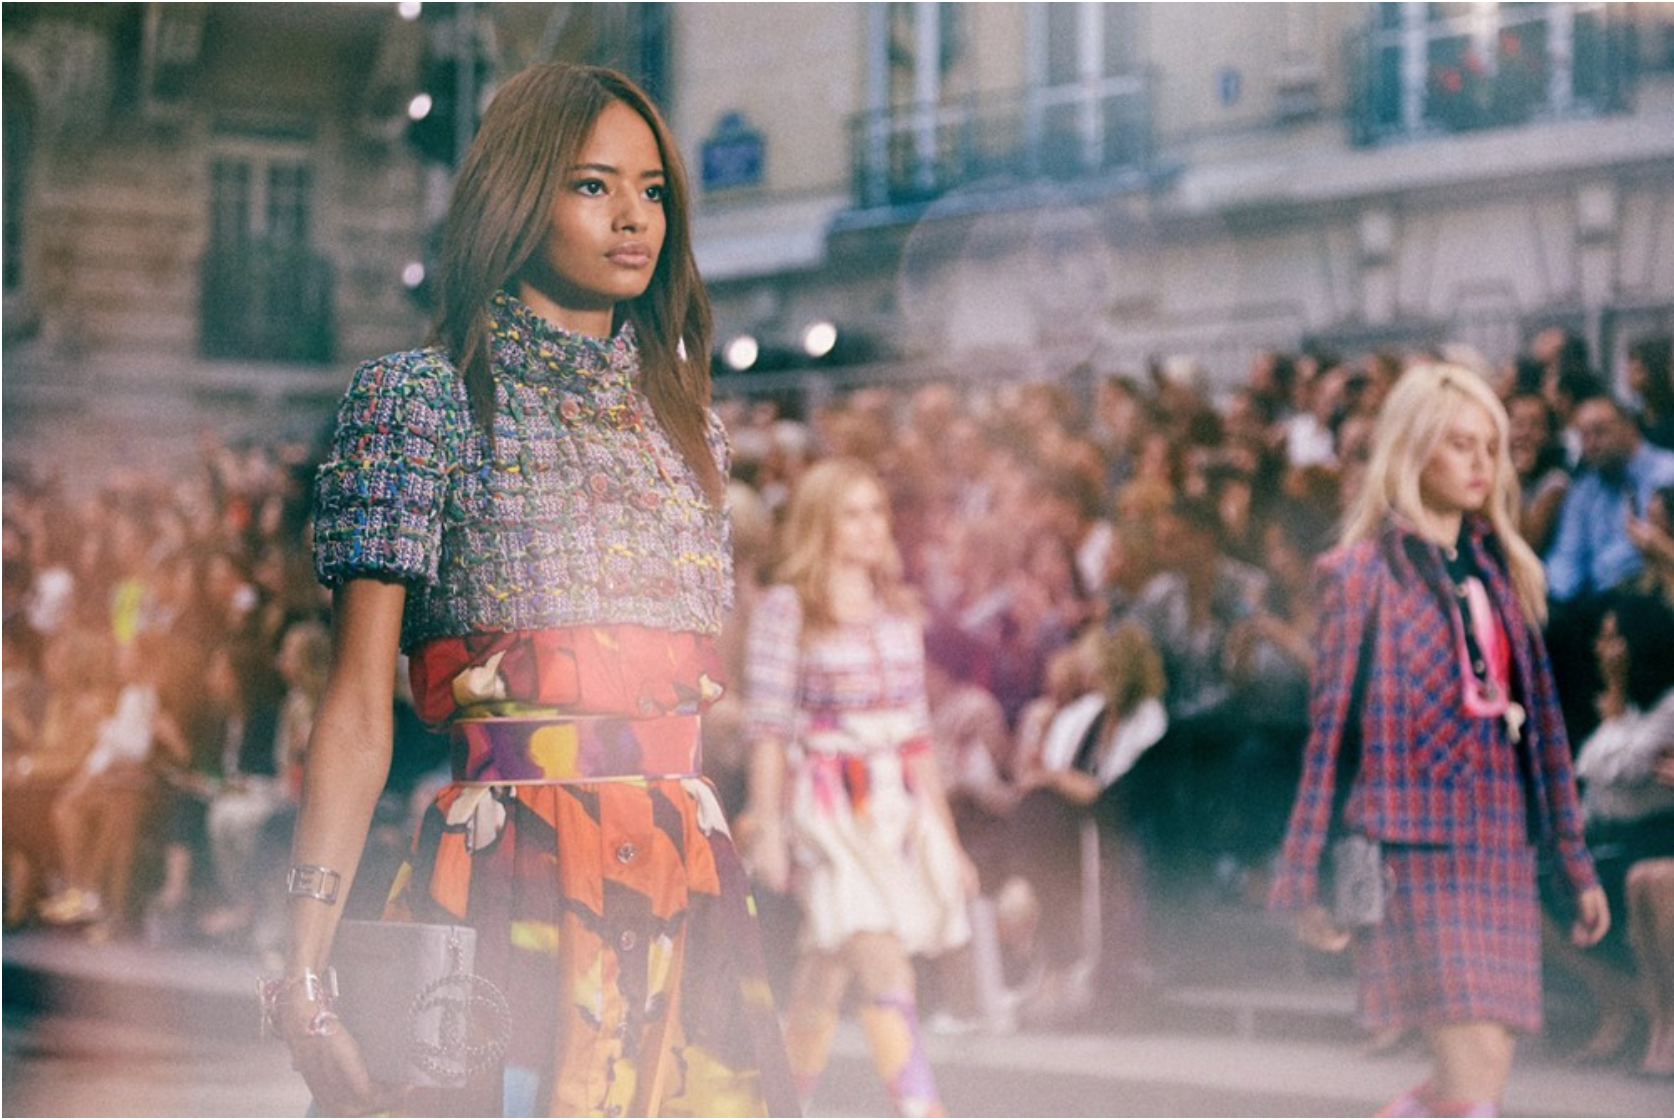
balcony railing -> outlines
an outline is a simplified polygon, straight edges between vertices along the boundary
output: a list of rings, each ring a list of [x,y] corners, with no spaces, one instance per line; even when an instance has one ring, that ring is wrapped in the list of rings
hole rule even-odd
[[[232,248],[210,249],[202,264],[200,351],[205,357],[324,363],[333,360],[333,269],[325,258],[305,247],[256,242]]]
[[[1043,87],[1022,92],[980,95],[933,105],[899,107],[862,114],[850,123],[857,208],[866,209],[930,202],[958,189],[979,184],[1049,179],[1066,181],[1145,169],[1152,155],[1150,82],[1138,74],[1070,86]]]
[[[1403,10],[1417,8],[1424,17],[1439,5],[1379,4],[1375,24],[1349,38],[1346,73],[1355,81],[1350,108],[1350,132],[1356,143],[1367,144],[1518,125],[1533,121],[1581,118],[1627,110],[1634,85],[1632,26],[1603,4],[1496,5],[1492,24],[1470,16],[1414,19]]]

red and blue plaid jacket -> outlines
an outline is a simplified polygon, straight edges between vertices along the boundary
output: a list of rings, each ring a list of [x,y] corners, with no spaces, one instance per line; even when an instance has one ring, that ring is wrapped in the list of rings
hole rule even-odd
[[[1469,730],[1462,703],[1463,685],[1454,636],[1450,585],[1437,546],[1391,523],[1379,536],[1335,549],[1318,560],[1315,573],[1320,615],[1310,702],[1310,729],[1300,784],[1269,902],[1274,909],[1298,909],[1315,900],[1321,854],[1331,830],[1339,760],[1361,650],[1366,650],[1359,715],[1360,751],[1358,773],[1342,811],[1346,827],[1390,843],[1457,844],[1468,839],[1476,799],[1468,754],[1455,748]],[[1527,625],[1488,521],[1468,514],[1466,522],[1488,592],[1509,638],[1513,691],[1528,715],[1517,744],[1533,839],[1558,855],[1563,871],[1576,893],[1598,882],[1586,847],[1568,743],[1543,641],[1537,629]]]

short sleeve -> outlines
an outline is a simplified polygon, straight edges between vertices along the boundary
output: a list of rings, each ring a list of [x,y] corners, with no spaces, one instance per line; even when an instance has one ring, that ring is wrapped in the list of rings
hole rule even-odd
[[[438,570],[444,481],[449,469],[446,434],[463,413],[453,393],[459,379],[448,364],[433,352],[418,351],[381,358],[359,367],[340,405],[330,451],[317,472],[314,491],[314,561],[319,582],[333,589],[354,576],[368,575],[419,583],[434,582]]]
[[[802,619],[801,604],[793,587],[781,584],[770,588],[763,594],[751,615],[746,646],[745,680],[746,736],[751,742],[773,737],[788,743],[794,738],[799,691],[800,643]]]
[[[730,476],[733,456],[733,450],[729,435],[718,413],[712,409],[708,411],[706,438],[708,446],[723,480]]]

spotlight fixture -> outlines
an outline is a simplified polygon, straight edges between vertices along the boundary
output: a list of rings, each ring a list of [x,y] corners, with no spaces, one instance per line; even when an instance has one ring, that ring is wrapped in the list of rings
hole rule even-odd
[[[830,354],[835,347],[838,339],[838,331],[836,325],[828,320],[816,320],[805,326],[800,334],[800,341],[803,351],[809,358],[817,360]]]
[[[723,347],[722,358],[726,365],[735,372],[743,372],[754,366],[760,354],[760,346],[756,338],[748,334],[740,334],[728,340]]]

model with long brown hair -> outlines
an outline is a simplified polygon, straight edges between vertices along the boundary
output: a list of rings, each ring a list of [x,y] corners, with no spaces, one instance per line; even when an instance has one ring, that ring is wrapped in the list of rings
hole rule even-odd
[[[725,441],[709,406],[709,309],[690,249],[688,190],[679,155],[656,109],[634,84],[613,71],[546,63],[514,76],[497,94],[460,172],[443,240],[432,345],[369,362],[356,371],[315,490],[317,574],[334,592],[334,656],[308,750],[290,882],[292,925],[286,972],[266,985],[268,1010],[323,1111],[354,1114],[394,1105],[422,1113],[583,1115],[758,1114],[795,1110],[744,878],[714,791],[700,773],[699,715],[721,690],[715,641],[730,594],[729,549],[720,500]],[[392,695],[400,652],[407,654],[418,713],[453,736],[454,779],[427,810],[385,918],[477,929],[475,973],[505,995],[511,1027],[502,1058],[466,1039],[467,1085],[406,1098],[370,1080],[355,1041],[337,1017],[327,977],[332,947],[371,815],[390,764]]]

